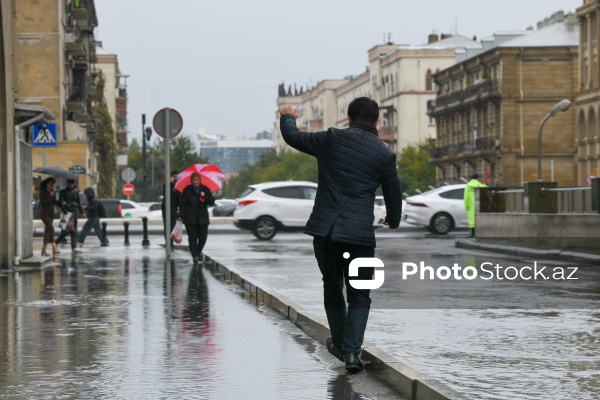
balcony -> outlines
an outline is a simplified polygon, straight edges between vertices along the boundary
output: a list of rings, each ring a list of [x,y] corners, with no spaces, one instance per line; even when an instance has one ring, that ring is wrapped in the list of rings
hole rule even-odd
[[[395,126],[383,126],[378,129],[378,137],[383,141],[389,143],[395,143],[396,139],[395,138]]]
[[[84,85],[78,85],[72,84],[67,86],[67,99],[66,106],[69,113],[80,113],[85,112],[86,108],[85,99],[86,98]]]
[[[75,27],[70,27],[65,30],[64,42],[65,44],[65,52],[70,55],[75,56],[85,56],[86,52],[85,48],[81,40],[80,30]]]
[[[475,140],[475,151],[495,150],[496,145],[496,141],[495,138],[491,137],[482,137],[484,138],[479,138]]]
[[[456,144],[449,144],[438,147],[434,147],[430,149],[430,159],[436,159],[446,157],[452,157],[460,155],[463,157],[468,157],[472,155],[478,156],[484,153],[494,152],[496,147],[496,140],[492,137],[484,137],[474,140],[462,141]]]
[[[491,97],[499,97],[500,95],[495,84],[489,80],[481,80],[464,90],[459,91],[455,91],[449,94],[437,97],[435,100],[431,100],[427,102],[427,109],[429,114],[440,112],[445,108],[450,107],[459,107],[473,102],[485,100]]]
[[[69,10],[71,14],[73,19],[79,21],[86,22],[89,20],[90,14],[89,7],[90,5],[88,0],[71,0],[71,3],[69,5]]]

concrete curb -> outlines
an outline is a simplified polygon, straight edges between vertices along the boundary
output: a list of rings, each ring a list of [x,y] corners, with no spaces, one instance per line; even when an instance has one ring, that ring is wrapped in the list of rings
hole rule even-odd
[[[483,250],[513,255],[532,257],[542,257],[572,262],[589,264],[594,265],[600,265],[600,255],[557,249],[537,249],[524,247],[503,245],[473,241],[468,239],[457,239],[455,242],[455,247],[460,248]]]
[[[365,364],[365,368],[370,374],[392,386],[401,395],[412,400],[467,400],[468,398],[445,385],[426,376],[373,345],[365,342],[361,357]],[[247,291],[255,305],[264,304],[274,309],[287,318],[311,337],[324,345],[326,340],[330,335],[327,321],[320,318],[303,309],[291,300],[274,291],[262,288],[232,269],[207,256],[206,266],[218,280],[234,282]]]

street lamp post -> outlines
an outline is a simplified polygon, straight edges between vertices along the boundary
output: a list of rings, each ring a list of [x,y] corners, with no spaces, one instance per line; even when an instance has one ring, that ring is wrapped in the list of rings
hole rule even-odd
[[[545,116],[541,123],[538,134],[538,150],[537,154],[538,160],[538,182],[542,181],[541,157],[541,153],[542,141],[541,143],[542,132],[544,125],[548,119],[554,116],[560,112],[568,110],[571,104],[571,101],[567,99],[563,99],[554,105],[550,112]]]
[[[145,130],[145,126],[146,118],[145,114],[142,114],[142,168],[143,172],[142,183],[142,201],[144,202],[146,201],[147,193],[146,169],[146,147]]]

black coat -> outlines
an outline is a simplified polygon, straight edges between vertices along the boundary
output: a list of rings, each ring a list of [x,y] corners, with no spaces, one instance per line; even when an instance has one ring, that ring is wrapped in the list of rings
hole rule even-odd
[[[63,213],[70,212],[77,216],[77,212],[83,215],[84,211],[81,204],[79,190],[74,186],[72,190],[67,187],[59,191],[58,205]],[[64,200],[67,204],[62,205]]]
[[[170,188],[170,201],[171,215],[175,216],[177,215],[180,193],[175,187],[175,183],[169,182]],[[164,217],[164,215],[166,204],[165,186],[163,183],[163,199],[161,203],[161,209]]]
[[[318,162],[318,188],[314,207],[304,232],[312,236],[325,237],[330,233],[333,241],[371,247],[375,247],[374,223],[374,210],[375,192],[381,184],[385,201],[387,213],[386,219],[392,229],[399,226],[402,206],[402,192],[398,176],[395,153],[372,132],[355,127],[344,129],[331,128],[321,132],[299,132],[293,115],[287,114],[281,117],[280,124],[283,137],[287,144],[300,151],[316,157]]]
[[[209,221],[208,206],[211,206],[215,204],[215,200],[209,188],[203,185],[200,185],[201,189],[199,190],[205,193],[204,201],[194,192],[193,185],[189,184],[184,190],[179,197],[179,210],[178,214],[186,225],[208,225]]]

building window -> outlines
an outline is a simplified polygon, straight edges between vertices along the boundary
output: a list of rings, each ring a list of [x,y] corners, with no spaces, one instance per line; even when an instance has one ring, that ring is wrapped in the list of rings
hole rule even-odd
[[[426,73],[426,91],[431,91],[433,86],[432,81],[432,73],[430,69],[428,69]]]

